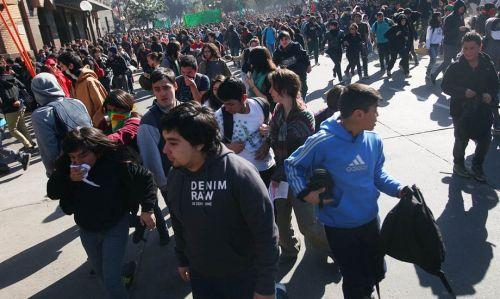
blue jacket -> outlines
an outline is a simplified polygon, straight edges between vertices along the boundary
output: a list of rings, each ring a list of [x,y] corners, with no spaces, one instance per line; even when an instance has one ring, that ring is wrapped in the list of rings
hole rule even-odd
[[[336,121],[334,117],[330,117],[322,123],[320,131],[307,139],[304,145],[299,148],[285,161],[285,165],[288,181],[294,194],[298,194],[306,188],[306,180],[313,169],[320,168],[327,169],[334,182],[333,199],[340,202],[336,207],[331,204],[325,206],[317,211],[318,219],[327,226],[342,228],[354,228],[365,224],[377,217],[378,213],[377,201],[380,194],[379,190],[391,196],[396,196],[401,185],[384,171],[383,166],[385,160],[381,138],[374,132],[365,131],[354,137],[341,125]]]

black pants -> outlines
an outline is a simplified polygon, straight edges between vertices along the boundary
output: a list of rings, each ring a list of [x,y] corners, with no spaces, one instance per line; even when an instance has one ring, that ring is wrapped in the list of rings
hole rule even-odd
[[[368,47],[366,43],[366,42],[362,44],[361,53],[361,58],[363,65],[363,72],[364,76],[368,77]]]
[[[158,202],[154,207],[154,213],[156,221],[156,228],[160,237],[163,238],[168,238],[169,234],[167,226],[163,215],[161,209],[158,205]],[[138,216],[136,215],[131,214],[129,218],[129,226],[131,227],[138,228],[143,225],[141,224]]]
[[[465,157],[465,151],[470,139],[466,136],[463,129],[460,125],[458,119],[453,118],[454,130],[454,135],[455,139],[453,148],[454,164],[464,165]],[[472,167],[478,169],[482,169],[482,165],[484,161],[490,145],[491,141],[491,132],[492,131],[488,130],[483,137],[482,137],[475,141],[477,142],[474,155],[472,162]]]
[[[380,65],[380,69],[385,70],[385,67],[389,65],[390,55],[389,46],[388,48],[388,43],[379,43],[377,44],[379,59]]]
[[[339,265],[343,280],[342,288],[345,299],[355,299],[370,298],[373,291],[374,286],[384,278],[385,274],[385,265],[383,257],[379,254],[380,240],[380,231],[378,218],[375,219],[364,225],[354,228],[336,228],[325,226],[325,231],[328,242],[335,258]]]
[[[255,280],[256,276],[255,271],[250,270],[234,275],[232,275],[226,278],[215,278],[207,277],[198,272],[194,269],[190,268],[190,280],[194,299],[231,299],[235,298],[248,299],[252,299],[253,297],[255,285]]]
[[[346,55],[349,63],[346,69],[346,73],[349,72],[354,72],[354,68],[357,67],[357,72],[360,78],[361,77],[362,77],[361,65],[360,60],[360,52],[358,51],[354,51],[356,52],[347,52]]]
[[[274,166],[270,168],[269,169],[264,171],[260,171],[259,174],[261,178],[265,184],[267,188],[269,188],[271,177],[274,172],[275,168],[275,166]]]
[[[391,52],[391,56],[388,67],[388,71],[391,71],[397,59],[398,55],[400,56],[401,60],[400,64],[405,75],[410,73],[409,72],[409,53],[408,49],[403,49],[396,52],[394,51]]]
[[[342,72],[341,68],[342,52],[340,51],[341,52],[337,52],[329,54],[330,56],[330,57],[334,63],[334,67],[333,70],[334,74],[336,74],[339,80],[342,81]]]
[[[316,37],[315,39],[311,39],[311,41],[309,41],[307,45],[308,47],[308,51],[309,55],[314,54],[315,63],[318,64],[319,54],[319,41]]]
[[[306,100],[307,93],[308,89],[307,82],[307,73],[303,73],[305,74],[299,74],[299,76],[301,83],[301,94],[304,101]]]

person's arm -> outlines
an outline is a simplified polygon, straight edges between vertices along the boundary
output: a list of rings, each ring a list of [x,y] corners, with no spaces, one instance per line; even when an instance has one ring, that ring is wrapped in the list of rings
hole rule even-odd
[[[285,169],[287,180],[292,191],[297,198],[303,198],[307,193],[314,190],[306,190],[306,172],[312,168],[319,154],[319,147],[321,144],[321,139],[313,137],[309,137],[304,144],[292,153],[285,161]]]
[[[279,257],[278,248],[278,237],[277,228],[275,224],[273,210],[266,187],[255,168],[251,168],[247,166],[238,167],[232,175],[236,179],[232,187],[235,189],[234,194],[239,203],[241,212],[253,238],[256,258],[254,264],[256,271],[255,293],[261,295],[272,295],[275,291],[275,283]]]
[[[189,87],[195,101],[201,103],[203,96],[208,90],[210,87],[210,83],[208,77],[204,76],[202,76],[200,82],[200,86],[197,86],[195,80],[190,80]]]
[[[146,168],[141,166],[134,163],[126,163],[128,171],[132,179],[133,183],[131,187],[132,189],[132,194],[141,206],[141,213],[152,213],[157,202],[157,189],[152,173]]]
[[[145,124],[141,124],[138,131],[137,138],[137,143],[141,157],[143,165],[153,173],[155,181],[158,186],[162,191],[167,184],[167,179],[164,172],[162,165],[163,165],[161,157],[161,154],[158,149],[158,144],[161,137],[159,132],[157,128],[150,125]]]
[[[426,45],[425,45],[427,49],[430,49],[431,42],[432,38],[431,40],[433,33],[433,31],[431,26],[429,26],[427,27],[426,40]],[[435,28],[434,30],[436,30]]]
[[[377,189],[390,196],[397,197],[402,187],[401,184],[392,177],[386,173],[383,167],[384,165],[385,159],[382,142],[379,138],[378,143],[378,148],[377,159],[375,167],[374,174],[375,185]]]
[[[32,117],[31,117],[33,129],[38,143],[38,149],[43,163],[45,167],[47,178],[51,175],[54,170],[56,160],[61,152],[60,143],[56,135],[55,120],[53,109],[49,107],[42,107],[33,112]],[[48,119],[54,120],[52,122],[48,123]]]
[[[465,93],[467,89],[466,87],[461,85],[456,82],[456,77],[458,73],[457,67],[457,64],[453,63],[455,64],[451,64],[445,72],[443,78],[441,85],[442,91],[447,94],[451,96],[453,98],[465,98]]]

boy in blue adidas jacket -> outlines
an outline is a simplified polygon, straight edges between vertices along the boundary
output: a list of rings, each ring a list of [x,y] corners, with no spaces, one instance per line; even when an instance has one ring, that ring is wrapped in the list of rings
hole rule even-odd
[[[317,212],[318,219],[324,224],[327,238],[333,254],[340,267],[343,278],[343,290],[345,298],[370,298],[374,286],[384,278],[385,269],[383,257],[378,254],[380,233],[377,201],[381,191],[391,196],[398,197],[403,186],[384,171],[383,166],[385,160],[381,138],[375,133],[366,130],[373,130],[378,116],[377,109],[380,94],[374,89],[366,85],[354,83],[348,86],[342,94],[340,101],[340,120],[331,117],[322,123],[319,132],[312,136],[286,160],[285,165],[288,181],[297,198],[320,206]],[[333,199],[321,200],[319,195],[323,190],[309,190],[306,183],[308,175],[318,168],[326,169],[334,181]]]

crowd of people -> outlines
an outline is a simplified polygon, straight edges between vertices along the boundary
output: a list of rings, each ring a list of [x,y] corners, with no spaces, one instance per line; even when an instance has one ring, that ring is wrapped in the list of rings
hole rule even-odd
[[[417,50],[425,49],[430,58],[426,73],[428,85],[436,84],[438,75],[443,72],[442,91],[450,96],[455,138],[453,173],[486,182],[482,165],[491,141],[491,129],[500,130],[498,111],[498,73],[500,69],[500,13],[494,4],[486,3],[466,22],[466,3],[461,0],[450,3],[439,1],[401,1],[393,5],[371,1],[321,1],[317,6],[304,8],[297,6],[269,11],[227,15],[222,23],[186,28],[179,26],[166,30],[140,30],[109,36],[92,43],[86,40],[78,40],[60,47],[46,46],[35,55],[37,75],[31,79],[22,59],[0,58],[0,89],[1,93],[0,146],[5,128],[24,146],[19,152],[1,145],[1,173],[9,173],[8,159],[16,158],[26,171],[32,153],[39,151],[48,179],[47,193],[50,198],[60,200],[60,207],[68,215],[73,214],[80,231],[80,239],[95,273],[101,278],[109,298],[126,298],[128,284],[122,282],[122,269],[130,226],[134,227],[133,242],[142,242],[146,229],[157,228],[161,247],[170,243],[170,235],[157,199],[157,188],[168,206],[174,232],[179,276],[191,285],[194,298],[275,298],[278,263],[296,260],[301,245],[290,223],[293,210],[301,233],[315,247],[335,260],[343,277],[344,298],[370,298],[374,288],[384,277],[384,259],[377,252],[380,233],[377,202],[380,192],[399,198],[404,186],[384,171],[384,157],[381,138],[373,131],[378,115],[379,92],[364,83],[374,71],[369,68],[370,55],[378,54],[380,71],[391,77],[397,58],[405,79],[410,77],[410,59],[418,66]],[[324,53],[333,61],[332,77],[339,83],[326,94],[327,107],[315,115],[307,110],[307,77]],[[139,84],[154,95],[154,103],[143,116],[137,112],[134,103],[134,75],[140,70]],[[311,174],[321,170],[336,183],[331,190],[312,188]],[[472,169],[468,170],[464,163],[465,149],[470,139],[477,142]],[[25,120],[26,111],[31,111],[31,122],[37,142],[30,135]],[[437,58],[442,52],[444,61],[435,68]],[[232,61],[239,72],[231,72],[228,65]],[[350,84],[357,73],[359,82]],[[344,52],[348,65],[342,66]]]

